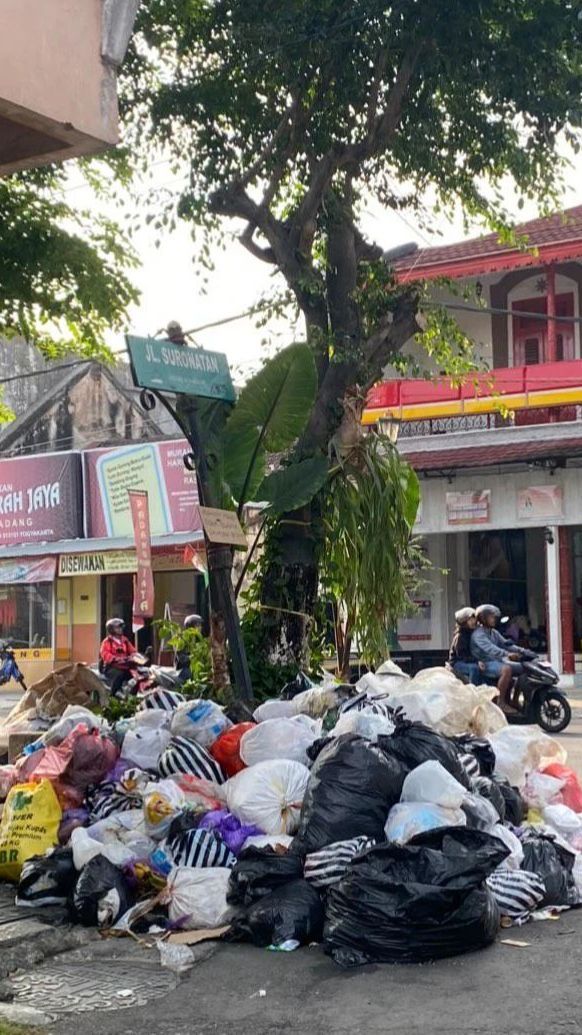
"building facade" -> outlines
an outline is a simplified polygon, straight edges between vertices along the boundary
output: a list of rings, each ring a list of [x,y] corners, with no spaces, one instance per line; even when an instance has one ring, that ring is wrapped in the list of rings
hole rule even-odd
[[[433,301],[446,306],[476,345],[478,357],[491,372],[469,378],[459,387],[434,371],[434,381],[388,379],[371,390],[364,419],[370,425],[387,418],[399,421],[399,450],[420,474],[422,500],[416,528],[433,568],[419,595],[419,611],[399,626],[398,645],[415,666],[443,659],[451,637],[455,610],[464,604],[496,603],[510,620],[511,633],[522,643],[545,652],[563,675],[572,677],[582,669],[582,381],[581,323],[582,259],[582,205],[557,216],[535,220],[518,228],[518,235],[528,246],[512,247],[499,244],[495,235],[422,251],[395,264],[400,281],[420,278],[435,281]],[[455,281],[456,291],[439,287],[442,278]]]

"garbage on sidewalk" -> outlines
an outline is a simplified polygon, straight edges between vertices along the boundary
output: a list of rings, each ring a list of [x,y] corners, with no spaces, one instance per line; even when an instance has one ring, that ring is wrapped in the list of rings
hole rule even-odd
[[[24,908],[61,905],[75,921],[118,934],[153,932],[164,964],[182,973],[191,965],[191,953],[170,948],[221,935],[283,952],[316,942],[343,967],[372,962],[420,962],[482,948],[494,941],[500,926],[525,923],[545,909],[567,909],[582,904],[582,786],[561,745],[534,727],[508,725],[487,690],[466,686],[444,669],[432,669],[410,680],[390,661],[352,687],[326,681],[315,687],[302,675],[284,687],[279,698],[259,705],[252,721],[233,724],[216,701],[150,693],[134,716],[109,724],[94,712],[85,673],[50,679],[9,719],[27,723],[37,737],[13,764],[0,767],[0,799],[5,801],[0,827],[0,879],[15,883],[16,903]]]

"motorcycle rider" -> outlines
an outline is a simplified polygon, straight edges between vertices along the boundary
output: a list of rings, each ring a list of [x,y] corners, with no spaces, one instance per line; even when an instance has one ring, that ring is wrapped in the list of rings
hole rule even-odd
[[[190,655],[188,649],[182,649],[176,652],[175,666],[178,671],[179,682],[182,684],[189,680],[191,676],[190,665]],[[203,622],[202,617],[198,614],[190,614],[183,620],[183,629],[197,629],[201,631]]]
[[[122,619],[112,618],[106,622],[106,635],[101,644],[99,654],[101,671],[110,684],[111,693],[115,694],[120,690],[132,667],[136,650],[133,644],[124,634],[125,625]]]
[[[515,645],[513,641],[503,636],[496,628],[497,623],[501,617],[501,612],[494,604],[483,604],[476,609],[477,625],[471,636],[471,652],[476,662],[484,662],[484,678],[496,679],[500,697],[499,704],[505,712],[511,713],[515,712],[510,703],[510,693],[514,677],[522,673],[523,669],[521,662],[530,653]]]
[[[474,685],[479,685],[483,680],[483,671],[486,663],[476,661],[471,652],[471,636],[477,625],[477,618],[475,610],[470,607],[464,607],[455,613],[456,626],[449,652],[449,666],[457,677]]]

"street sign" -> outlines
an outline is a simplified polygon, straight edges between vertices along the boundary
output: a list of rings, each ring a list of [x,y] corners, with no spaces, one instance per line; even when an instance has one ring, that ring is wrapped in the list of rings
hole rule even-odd
[[[248,548],[247,539],[235,512],[215,508],[199,507],[200,516],[206,537],[210,543]]]
[[[199,396],[235,402],[235,394],[227,359],[224,354],[172,343],[166,340],[138,337],[127,335],[126,339],[134,382],[139,387],[193,396]]]

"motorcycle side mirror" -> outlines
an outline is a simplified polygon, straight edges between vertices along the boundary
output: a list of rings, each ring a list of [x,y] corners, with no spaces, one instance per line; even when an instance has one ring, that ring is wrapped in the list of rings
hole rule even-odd
[[[503,616],[502,618],[501,616],[500,623],[501,625],[506,624],[508,624],[510,620],[509,616]]]

